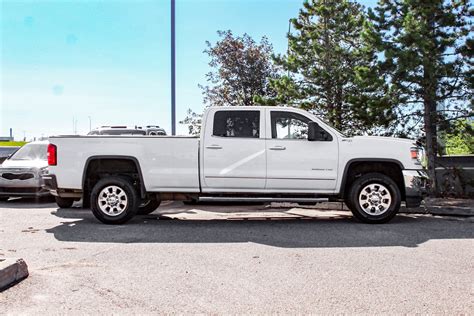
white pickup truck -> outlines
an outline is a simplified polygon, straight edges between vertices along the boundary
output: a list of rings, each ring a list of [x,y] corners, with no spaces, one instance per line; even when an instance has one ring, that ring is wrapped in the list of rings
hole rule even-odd
[[[420,205],[427,177],[421,165],[422,149],[411,140],[385,137],[347,137],[308,112],[290,107],[212,107],[204,115],[201,137],[138,136],[51,136],[48,150],[49,172],[44,178],[45,185],[57,199],[59,207],[67,207],[80,198],[90,205],[95,217],[105,224],[123,224],[137,214],[145,214],[154,211],[162,200],[225,201],[272,201],[314,203],[324,200],[345,201],[357,219],[367,223],[380,223],[389,221],[398,211],[403,200],[409,208]]]

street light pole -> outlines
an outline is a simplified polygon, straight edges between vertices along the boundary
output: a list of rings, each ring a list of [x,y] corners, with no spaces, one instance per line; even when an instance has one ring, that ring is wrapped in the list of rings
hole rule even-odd
[[[175,68],[175,0],[171,0],[171,123],[172,135],[176,135],[176,99],[175,90],[176,88],[175,83],[176,79]]]
[[[290,38],[289,38],[291,31],[291,25],[292,19],[289,19],[288,29],[287,38],[287,58],[289,58],[290,50],[290,45],[289,47],[290,43],[289,42]],[[289,77],[290,75],[290,71],[288,68],[287,76]]]

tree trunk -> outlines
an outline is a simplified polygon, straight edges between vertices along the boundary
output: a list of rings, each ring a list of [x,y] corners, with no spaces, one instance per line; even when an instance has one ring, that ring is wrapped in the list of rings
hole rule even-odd
[[[433,111],[433,102],[427,98],[424,101],[424,126],[426,137],[426,145],[427,167],[431,185],[430,190],[432,195],[436,195],[438,191],[435,170],[436,166],[437,144],[436,112],[436,103]]]
[[[436,159],[438,151],[437,134],[437,113],[436,90],[437,83],[434,71],[434,63],[432,57],[425,57],[424,63],[423,88],[424,119],[424,127],[426,136],[426,143],[427,167],[431,185],[430,190],[431,195],[435,195],[438,193],[438,189],[436,177]]]
[[[431,185],[430,190],[430,195],[437,195],[439,190],[436,177],[436,160],[438,152],[437,131],[438,122],[437,103],[437,93],[438,83],[436,75],[436,62],[439,56],[436,56],[434,44],[433,49],[427,48],[424,49],[423,65],[423,89],[424,119],[424,125],[426,136],[426,151],[428,163],[427,167]],[[434,14],[431,10],[428,14],[427,20],[429,29],[428,34],[431,44],[436,43],[434,32]]]

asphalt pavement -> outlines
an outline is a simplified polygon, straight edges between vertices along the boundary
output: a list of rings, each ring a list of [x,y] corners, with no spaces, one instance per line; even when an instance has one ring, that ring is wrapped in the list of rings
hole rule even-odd
[[[262,205],[184,205],[180,203],[167,203],[153,214],[137,217],[124,226],[108,226],[97,222],[89,210],[76,207],[69,209],[57,209],[53,203],[18,200],[0,203],[0,257],[24,258],[31,274],[28,278],[0,294],[0,309],[8,314],[71,313],[107,314],[116,313],[204,313],[208,314],[237,313],[423,313],[474,314],[474,221],[472,217],[447,217],[422,214],[400,214],[387,225],[371,225],[358,223],[345,211],[325,211],[287,207],[276,209]]]

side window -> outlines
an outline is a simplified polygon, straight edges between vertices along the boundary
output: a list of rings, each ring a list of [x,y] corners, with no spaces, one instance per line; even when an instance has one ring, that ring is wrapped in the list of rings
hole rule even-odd
[[[308,139],[308,123],[312,120],[300,114],[283,111],[271,111],[271,117],[272,139]],[[323,128],[319,127],[318,133],[320,133],[320,141],[332,141],[332,136],[327,132]]]
[[[271,111],[271,116],[272,138],[277,139],[307,139],[308,133],[308,125],[309,119],[302,115],[294,113],[282,111]]]
[[[260,111],[217,111],[214,116],[213,135],[221,137],[229,137],[252,138],[259,138],[260,120]]]

